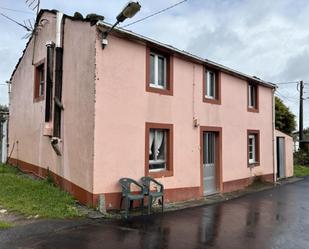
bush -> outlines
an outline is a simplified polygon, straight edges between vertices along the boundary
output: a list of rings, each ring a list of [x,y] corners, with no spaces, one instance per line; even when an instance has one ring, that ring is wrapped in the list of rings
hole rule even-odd
[[[294,164],[299,165],[301,165],[309,167],[309,153],[305,151],[301,150],[300,150],[296,152],[294,152]]]

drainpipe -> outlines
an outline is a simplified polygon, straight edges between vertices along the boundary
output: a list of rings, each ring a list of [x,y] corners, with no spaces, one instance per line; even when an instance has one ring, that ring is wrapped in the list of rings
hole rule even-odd
[[[57,12],[56,17],[56,47],[62,47],[62,27],[63,13],[59,12]]]
[[[47,52],[46,81],[46,88],[45,107],[45,122],[49,122],[51,119],[52,111],[52,107],[53,83],[53,75],[54,55],[54,48],[55,44],[51,41],[46,42]]]
[[[63,60],[63,13],[57,11],[56,20],[56,42],[55,40],[56,47],[55,51],[56,55],[55,70],[55,83],[54,106],[54,116],[53,137],[51,140],[51,144],[55,151],[58,156],[60,156],[59,142],[61,142],[61,113],[63,109],[63,106],[61,102],[62,94],[62,82]]]
[[[272,149],[273,167],[273,176],[274,184],[275,184],[277,180],[276,177],[276,173],[275,156],[275,90],[277,89],[272,89],[272,142],[273,144]]]

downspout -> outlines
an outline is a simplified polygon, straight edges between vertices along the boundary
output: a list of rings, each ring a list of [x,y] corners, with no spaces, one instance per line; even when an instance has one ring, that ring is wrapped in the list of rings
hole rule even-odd
[[[275,156],[275,90],[277,89],[273,88],[272,91],[272,142],[273,144],[272,149],[273,167],[273,178],[274,184],[275,184],[277,180],[276,177],[276,173]]]
[[[51,121],[52,117],[52,106],[53,100],[52,102],[53,90],[53,82],[54,54],[54,43],[51,41],[50,41],[46,43],[47,51],[47,57],[46,62],[47,60],[46,73],[46,88],[45,107],[45,122],[47,123]]]
[[[56,20],[56,40],[55,45],[56,43],[55,55],[56,59],[55,66],[55,78],[54,101],[54,118],[53,133],[53,137],[51,140],[51,144],[57,155],[61,156],[59,145],[61,134],[61,113],[63,109],[63,106],[61,102],[62,92],[62,82],[63,60],[63,28],[64,30],[63,23],[63,13],[57,11]]]

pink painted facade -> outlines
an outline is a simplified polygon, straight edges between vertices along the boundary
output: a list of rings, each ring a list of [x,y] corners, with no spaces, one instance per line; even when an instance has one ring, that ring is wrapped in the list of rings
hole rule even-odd
[[[254,176],[263,176],[267,180],[272,180],[275,173],[275,162],[273,118],[273,86],[220,66],[216,66],[221,78],[220,104],[207,103],[203,101],[203,87],[206,62],[183,54],[176,50],[164,48],[173,58],[173,95],[167,95],[146,91],[146,75],[147,47],[160,49],[160,44],[134,34],[115,32],[108,37],[109,44],[102,50],[100,31],[105,28],[103,23],[92,26],[86,21],[78,21],[66,16],[63,28],[63,78],[62,101],[64,108],[61,114],[61,140],[60,144],[61,156],[57,156],[51,145],[51,136],[46,135],[46,127],[53,129],[53,122],[48,123],[44,122],[45,100],[33,102],[34,72],[32,57],[34,53],[34,64],[38,61],[46,59],[46,41],[55,41],[56,26],[55,13],[44,10],[40,17],[49,20],[39,31],[36,39],[34,52],[34,38],[31,39],[19,64],[12,77],[11,111],[9,140],[11,156],[20,166],[28,164],[28,168],[48,169],[67,183],[62,186],[83,202],[96,204],[99,195],[104,195],[107,208],[119,207],[120,187],[117,181],[122,177],[128,177],[138,180],[148,171],[145,165],[145,149],[146,123],[170,124],[173,128],[173,152],[171,156],[173,163],[172,175],[158,178],[165,186],[168,201],[176,201],[203,197],[201,154],[201,132],[204,127],[215,127],[220,130],[221,147],[218,151],[220,160],[220,174],[217,175],[218,191],[223,192],[245,187]],[[259,165],[248,167],[248,130],[259,131]],[[258,87],[258,112],[248,111],[248,81],[253,81]]]

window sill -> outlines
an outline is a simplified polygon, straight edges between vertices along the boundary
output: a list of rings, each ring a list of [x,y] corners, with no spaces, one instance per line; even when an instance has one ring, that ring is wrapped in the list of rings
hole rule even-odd
[[[247,107],[247,110],[248,112],[259,113],[259,109],[252,107]]]
[[[260,166],[260,162],[256,162],[252,163],[248,163],[248,167],[250,168],[254,168],[255,167]]]
[[[44,95],[38,97],[35,97],[33,100],[34,103],[43,101],[44,99]]]
[[[211,98],[209,98],[205,96],[203,98],[203,102],[213,104],[221,105],[221,99]]]
[[[170,177],[173,176],[173,171],[169,170],[164,170],[160,171],[148,172],[148,174],[147,175],[154,178]]]
[[[165,95],[173,96],[173,91],[171,89],[167,89],[156,87],[149,85],[146,86],[146,91],[149,92],[156,93],[160,94]]]

